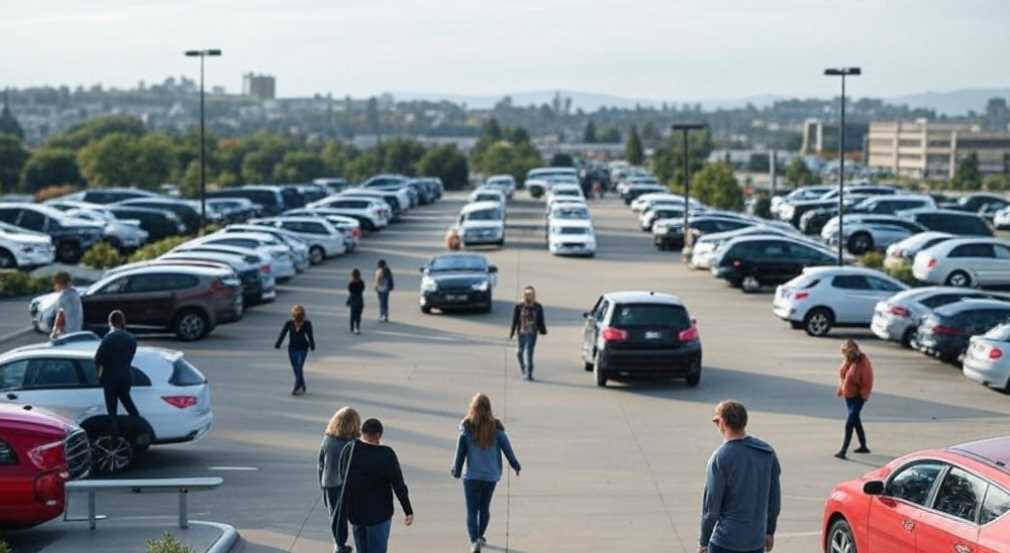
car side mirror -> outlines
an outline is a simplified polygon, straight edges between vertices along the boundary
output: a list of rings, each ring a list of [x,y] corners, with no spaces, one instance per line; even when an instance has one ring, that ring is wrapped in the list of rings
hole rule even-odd
[[[864,484],[863,489],[864,494],[869,495],[882,495],[884,491],[885,486],[883,481],[873,480],[874,481],[869,481]]]
[[[488,272],[493,274],[498,272],[498,270],[497,266],[492,265],[488,267]]]

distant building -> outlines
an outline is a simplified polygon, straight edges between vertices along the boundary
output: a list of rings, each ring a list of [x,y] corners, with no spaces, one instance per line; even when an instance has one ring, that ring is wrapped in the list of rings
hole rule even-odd
[[[803,127],[803,141],[801,149],[801,155],[813,155],[824,156],[832,154],[837,155],[838,151],[838,124],[828,124],[819,119],[811,119],[804,120]],[[864,148],[864,142],[868,129],[868,125],[864,123],[846,123],[845,148],[846,152],[862,152]]]
[[[997,174],[1010,174],[1010,132],[983,132],[978,124],[961,122],[937,122],[924,119],[918,119],[913,121],[879,121],[870,123],[867,145],[868,163],[870,167],[886,170],[898,176],[940,180],[952,178],[959,161],[974,153],[978,156],[980,172],[983,176]]]
[[[260,75],[250,72],[243,75],[242,88],[243,95],[250,96],[263,100],[273,100],[276,96],[276,81],[274,76],[264,74]]]

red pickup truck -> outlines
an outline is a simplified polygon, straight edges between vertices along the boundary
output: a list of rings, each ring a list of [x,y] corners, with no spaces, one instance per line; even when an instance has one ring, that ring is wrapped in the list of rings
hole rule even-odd
[[[91,452],[86,433],[76,425],[54,413],[25,406],[0,404],[0,529],[26,528],[43,523],[62,514],[65,508],[64,484],[67,480],[85,477],[90,470]]]

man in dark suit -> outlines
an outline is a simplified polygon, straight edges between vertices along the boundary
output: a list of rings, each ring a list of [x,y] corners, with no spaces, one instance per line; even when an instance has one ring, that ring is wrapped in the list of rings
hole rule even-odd
[[[129,415],[136,417],[140,415],[130,396],[132,384],[132,363],[137,347],[136,339],[125,330],[126,321],[124,313],[118,309],[109,313],[108,322],[111,329],[102,340],[95,354],[95,360],[99,375],[99,381],[103,387],[107,410],[111,420],[113,432],[118,435],[117,413],[118,403],[122,402]]]

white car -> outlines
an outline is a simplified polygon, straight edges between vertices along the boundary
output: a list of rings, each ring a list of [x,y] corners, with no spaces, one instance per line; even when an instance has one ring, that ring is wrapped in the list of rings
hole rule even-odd
[[[227,225],[221,232],[228,233],[261,232],[272,235],[292,248],[297,263],[300,264],[303,259],[306,264],[316,265],[329,257],[340,255],[346,252],[346,247],[342,235],[334,229],[335,235],[316,235],[294,232],[283,227],[267,224],[246,223]],[[300,273],[305,267],[297,267]]]
[[[302,273],[313,263],[310,259],[311,251],[308,243],[295,234],[276,227],[264,227],[251,224],[234,224],[222,229],[214,234],[259,233],[271,234],[280,244],[288,246],[297,273]]]
[[[337,195],[325,198],[309,204],[303,209],[326,208],[332,213],[353,217],[359,221],[363,230],[368,232],[379,230],[388,226],[391,214],[388,204],[372,199],[348,197]]]
[[[547,221],[548,225],[556,221],[578,220],[591,221],[591,214],[588,207],[585,203],[576,203],[558,203],[551,208],[547,215]]]
[[[273,274],[278,280],[293,277],[297,273],[294,262],[294,258],[288,246],[271,235],[263,233],[223,233],[219,232],[189,241],[171,251],[183,250],[196,246],[208,245],[213,246],[232,246],[250,249],[266,255],[272,260]]]
[[[924,226],[899,216],[884,214],[844,214],[841,220],[844,236],[839,238],[839,216],[832,217],[822,228],[821,237],[825,242],[831,245],[837,245],[841,240],[849,252],[855,255],[861,255],[874,250],[881,249],[919,233],[927,231]]]
[[[359,241],[363,235],[361,223],[355,218],[340,214],[340,210],[331,210],[327,208],[306,208],[287,211],[279,217],[251,220],[250,223],[257,224],[266,224],[278,226],[278,222],[286,217],[307,217],[324,219],[337,229],[343,236],[348,253],[355,251]]]
[[[256,264],[260,268],[261,280],[264,290],[274,290],[277,278],[277,260],[272,258],[270,254],[257,249],[220,244],[198,243],[188,242],[172,250],[162,257],[174,256],[176,254],[187,256],[192,254],[227,255],[235,255],[240,256],[250,263]],[[271,300],[275,298],[275,294],[269,294],[263,300]]]
[[[916,254],[912,268],[914,278],[925,283],[962,287],[1010,286],[1010,242],[993,238],[975,237],[977,238],[956,238],[943,241]]]
[[[584,199],[584,195],[580,186],[576,184],[556,184],[551,187],[546,200],[548,204],[557,199],[562,197],[567,198]]]
[[[644,194],[631,202],[633,212],[642,213],[651,209],[659,205],[666,205],[683,209],[684,205],[684,200],[683,196],[666,192],[659,192],[655,193]],[[702,210],[706,208],[703,203],[691,197],[688,201],[688,207],[692,210]]]
[[[879,271],[860,267],[811,267],[805,269],[801,275],[786,283],[777,287],[773,302],[773,313],[781,319],[789,322],[794,329],[804,329],[810,336],[824,336],[834,327],[870,327],[877,303],[897,293],[908,289],[907,285]]]
[[[146,346],[138,346],[133,363],[133,383],[131,397],[140,415],[139,419],[127,418],[124,409],[120,409],[120,436],[112,434],[94,359],[99,340],[92,332],[71,333],[52,342],[16,348],[0,356],[0,402],[30,405],[54,411],[69,417],[87,432],[92,443],[93,466],[98,472],[113,473],[128,467],[136,456],[152,445],[194,442],[207,435],[213,424],[210,385],[202,373],[185,360],[183,352]]]
[[[1010,393],[1010,324],[1002,324],[993,328],[983,335],[971,337],[963,362],[963,374],[971,380],[990,387],[998,388]]]
[[[1010,205],[997,211],[994,215],[993,223],[995,228],[1002,230],[1010,229]]]
[[[504,206],[497,202],[476,202],[464,206],[460,213],[458,227],[458,231],[463,245],[467,246],[484,244],[503,245],[505,240],[505,213]]]
[[[549,186],[548,180],[538,178],[530,179],[528,177],[524,183],[524,186],[530,195],[535,198],[539,198],[545,194]]]
[[[148,240],[149,233],[139,227],[141,221],[134,219],[119,219],[105,205],[60,198],[47,201],[44,205],[50,206],[65,212],[68,216],[86,220],[105,225],[103,236],[105,240],[118,249],[123,250],[132,250],[138,248]]]
[[[553,220],[550,224],[548,238],[548,249],[551,254],[558,255],[587,256],[591,257],[595,255],[596,249],[595,233],[591,221],[570,219],[571,220]]]
[[[0,222],[0,269],[29,269],[53,263],[55,258],[55,251],[50,235],[31,231],[5,223]]]
[[[209,251],[190,250],[184,251],[170,252],[159,256],[157,260],[185,262],[198,261],[223,263],[230,266],[237,273],[243,284],[243,295],[246,305],[251,305],[273,301],[276,297],[276,281],[270,269],[269,261],[263,256],[253,253],[247,254],[217,250]]]
[[[353,198],[364,198],[373,199],[388,207],[391,213],[390,220],[398,219],[399,215],[405,212],[416,203],[416,195],[412,197],[412,190],[409,186],[403,187],[395,186],[393,187],[385,186],[370,188],[350,188],[345,190],[337,195],[338,197]],[[395,203],[390,196],[395,196]]]
[[[505,193],[508,198],[511,199],[516,189],[516,181],[512,175],[504,174],[500,175],[494,175],[488,178],[485,182],[484,187],[497,189]]]
[[[928,231],[916,234],[898,242],[892,244],[886,248],[884,264],[885,268],[897,268],[902,266],[906,263],[911,263],[919,252],[943,241],[956,237],[951,234],[943,232]]]
[[[507,196],[505,192],[497,188],[485,187],[480,187],[472,192],[469,198],[470,203],[490,201],[499,203],[505,205],[507,201]]]
[[[782,206],[787,203],[799,201],[815,200],[836,187],[833,185],[817,185],[815,186],[807,186],[798,188],[783,196],[773,196],[771,199],[770,212],[777,217]]]
[[[657,203],[652,205],[646,210],[641,212],[639,216],[640,229],[644,232],[651,232],[653,226],[656,221],[666,219],[683,219],[683,204],[663,203]]]
[[[298,217],[292,216],[275,218],[275,223],[231,225],[223,230],[234,232],[279,232],[289,234],[306,244],[308,248],[308,256],[311,264],[319,264],[325,259],[344,254],[347,250],[344,235],[325,218],[308,216]]]

